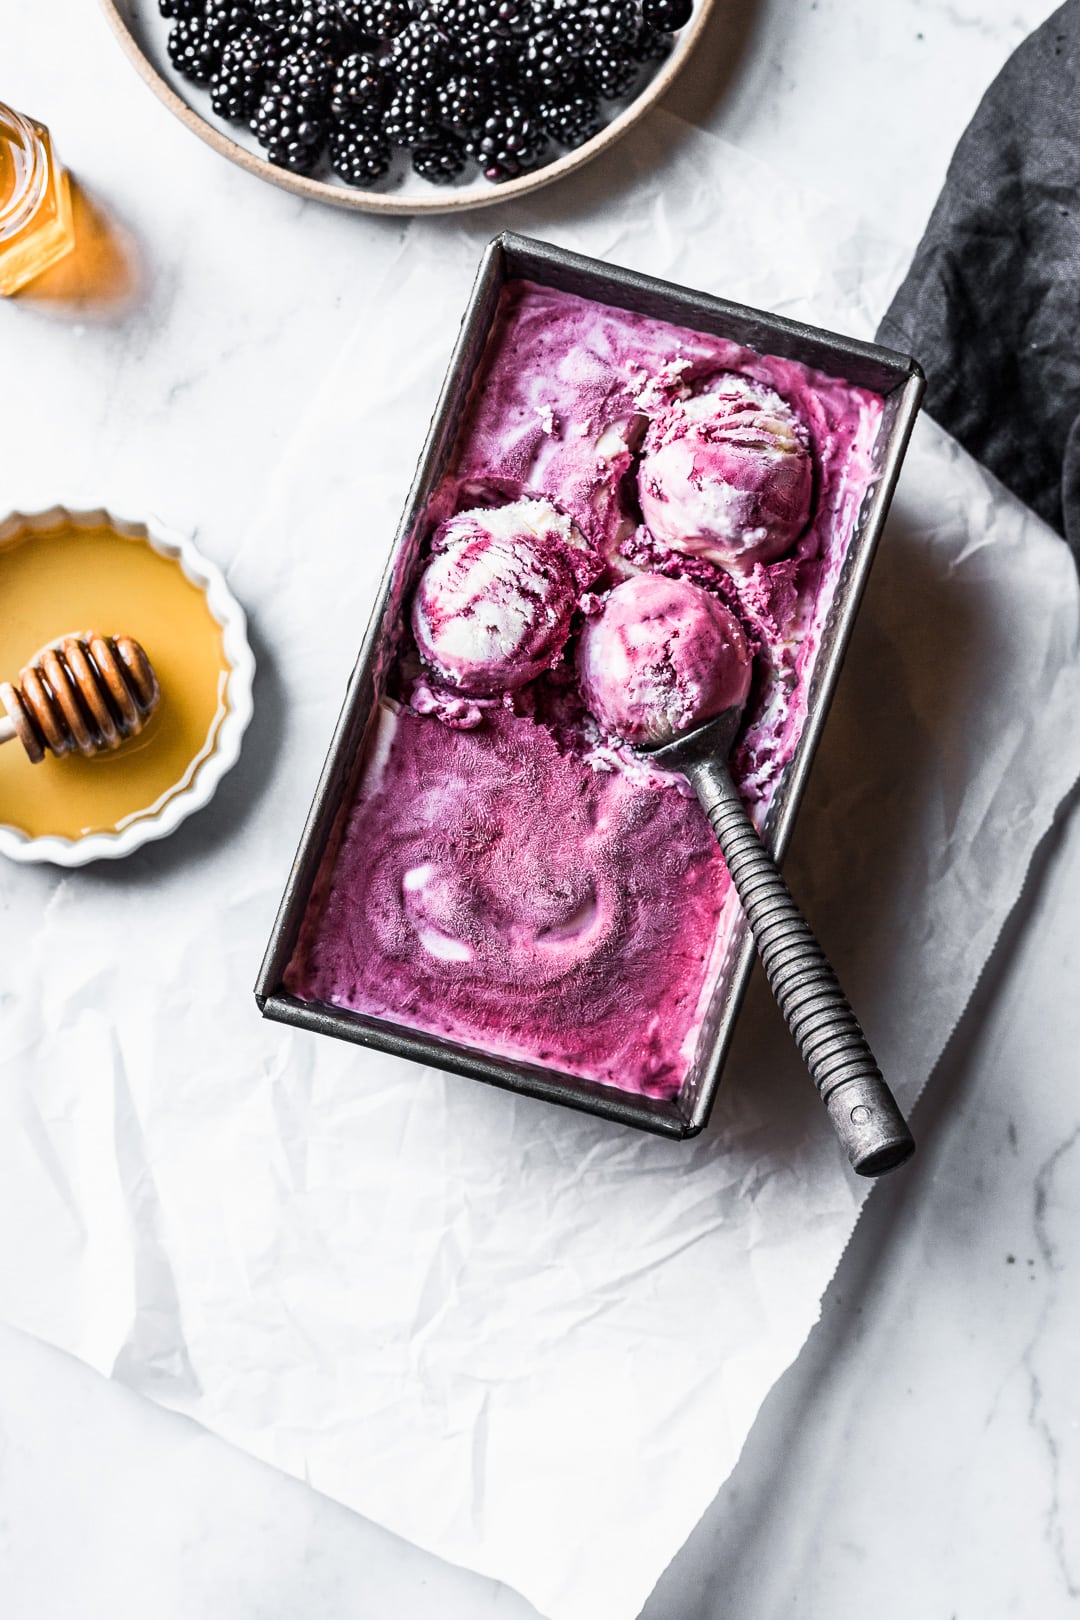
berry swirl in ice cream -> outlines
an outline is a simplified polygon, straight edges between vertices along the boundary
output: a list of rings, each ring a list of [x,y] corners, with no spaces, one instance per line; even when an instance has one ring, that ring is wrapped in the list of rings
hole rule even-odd
[[[705,589],[689,581],[643,572],[621,583],[608,596],[599,615],[588,618],[578,646],[577,669],[583,700],[604,731],[631,744],[658,745],[720,713],[745,704],[751,681],[751,657],[745,633],[733,613]]]
[[[703,966],[728,880],[717,846],[696,802],[676,792],[644,788],[621,772],[599,772],[560,751],[550,731],[499,706],[486,713],[483,731],[461,732],[407,710],[386,715],[361,798],[351,810],[317,929],[306,938],[303,966],[290,968],[290,983],[304,994],[316,987],[321,998],[600,1080],[663,1096],[677,1091],[691,1055],[704,979]]]
[[[581,590],[599,571],[574,524],[545,499],[524,499],[504,506],[464,511],[440,526],[432,540],[431,555],[413,598],[412,626],[420,658],[443,683],[472,696],[489,696],[517,689],[556,663],[564,650]]]
[[[790,407],[776,392],[747,377],[732,375],[724,378],[710,391],[672,404],[650,423],[637,478],[643,519],[655,539],[677,551],[701,557],[726,568],[744,571],[756,563],[770,563],[789,551],[807,524],[812,504],[813,471],[806,431]]]

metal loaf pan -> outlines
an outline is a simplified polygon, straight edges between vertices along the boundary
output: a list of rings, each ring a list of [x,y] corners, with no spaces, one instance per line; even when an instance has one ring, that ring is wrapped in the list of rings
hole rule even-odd
[[[511,1060],[383,1020],[301,1000],[284,991],[284,977],[322,860],[362,763],[366,734],[395,655],[404,595],[416,569],[427,505],[453,453],[456,434],[504,282],[520,278],[728,339],[763,353],[789,358],[884,396],[885,406],[874,453],[879,475],[863,503],[840,575],[814,668],[803,733],[773,799],[764,835],[778,857],[788,842],[924,387],[917,362],[892,351],[709,296],[506,232],[493,240],[483,257],[422,456],[271,935],[254,994],[264,1016],[676,1138],[695,1136],[707,1122],[753,961],[754,945],[744,921],[739,921],[702,1028],[694,1066],[678,1098],[662,1101],[589,1082],[537,1064]]]

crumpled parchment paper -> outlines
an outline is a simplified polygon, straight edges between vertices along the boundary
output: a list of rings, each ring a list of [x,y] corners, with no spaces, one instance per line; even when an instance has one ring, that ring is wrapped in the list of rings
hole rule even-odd
[[[837,208],[722,143],[658,114],[598,172],[502,215],[410,226],[377,303],[343,313],[341,354],[317,387],[295,378],[296,431],[233,559],[231,581],[251,610],[261,670],[246,755],[208,813],[125,863],[70,874],[0,869],[4,970],[0,1015],[0,1314],[426,1547],[513,1585],[554,1620],[629,1620],[730,1470],[766,1393],[803,1344],[868,1189],[849,1174],[759,974],[751,989],[711,1130],[677,1145],[257,1019],[250,989],[483,242],[503,223],[685,283],[868,335],[904,263]],[[937,429],[919,426],[801,814],[787,871],[845,981],[901,1101],[910,1107],[955,1025],[1059,802],[1080,773],[1078,587],[1067,548]]]

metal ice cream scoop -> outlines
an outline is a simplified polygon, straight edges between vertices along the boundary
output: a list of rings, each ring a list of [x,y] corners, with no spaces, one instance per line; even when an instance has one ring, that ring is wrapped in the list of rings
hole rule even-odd
[[[904,1164],[916,1146],[831,966],[749,818],[726,763],[743,713],[735,707],[660,746],[638,750],[663,768],[681,772],[689,779],[715,834],[754,937],[769,983],[854,1169],[862,1176],[875,1177]]]

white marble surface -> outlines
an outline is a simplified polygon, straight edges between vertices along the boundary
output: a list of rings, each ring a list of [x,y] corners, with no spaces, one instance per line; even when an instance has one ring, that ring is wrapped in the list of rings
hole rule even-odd
[[[1080,820],[1073,797],[1037,862],[1024,897],[920,1110],[924,1153],[907,1177],[880,1187],[860,1224],[806,1351],[770,1397],[734,1475],[645,1610],[651,1620],[844,1616],[871,1593],[878,1616],[1068,1614],[1080,1600],[1078,1412],[1069,1377],[1080,1318],[1074,1281],[1080,1120],[1071,1083],[1080,1036],[1073,923],[1080,894]],[[397,248],[399,226],[309,209],[232,171],[186,136],[135,80],[92,7],[65,0],[43,15],[6,1],[3,96],[47,119],[85,184],[132,233],[126,256],[137,286],[128,308],[0,307],[0,351],[17,379],[22,415],[5,420],[2,504],[33,503],[47,434],[68,494],[119,479],[131,495],[200,527],[203,544],[225,562],[249,485],[267,480],[310,386],[312,356],[333,346],[342,305],[356,311]],[[5,1617],[219,1616],[532,1614],[519,1597],[433,1560],[32,1341],[0,1333],[0,1587]],[[713,49],[671,101],[674,109],[834,193],[879,227],[914,243],[958,134],[994,70],[1050,6],[806,3],[722,7]]]

